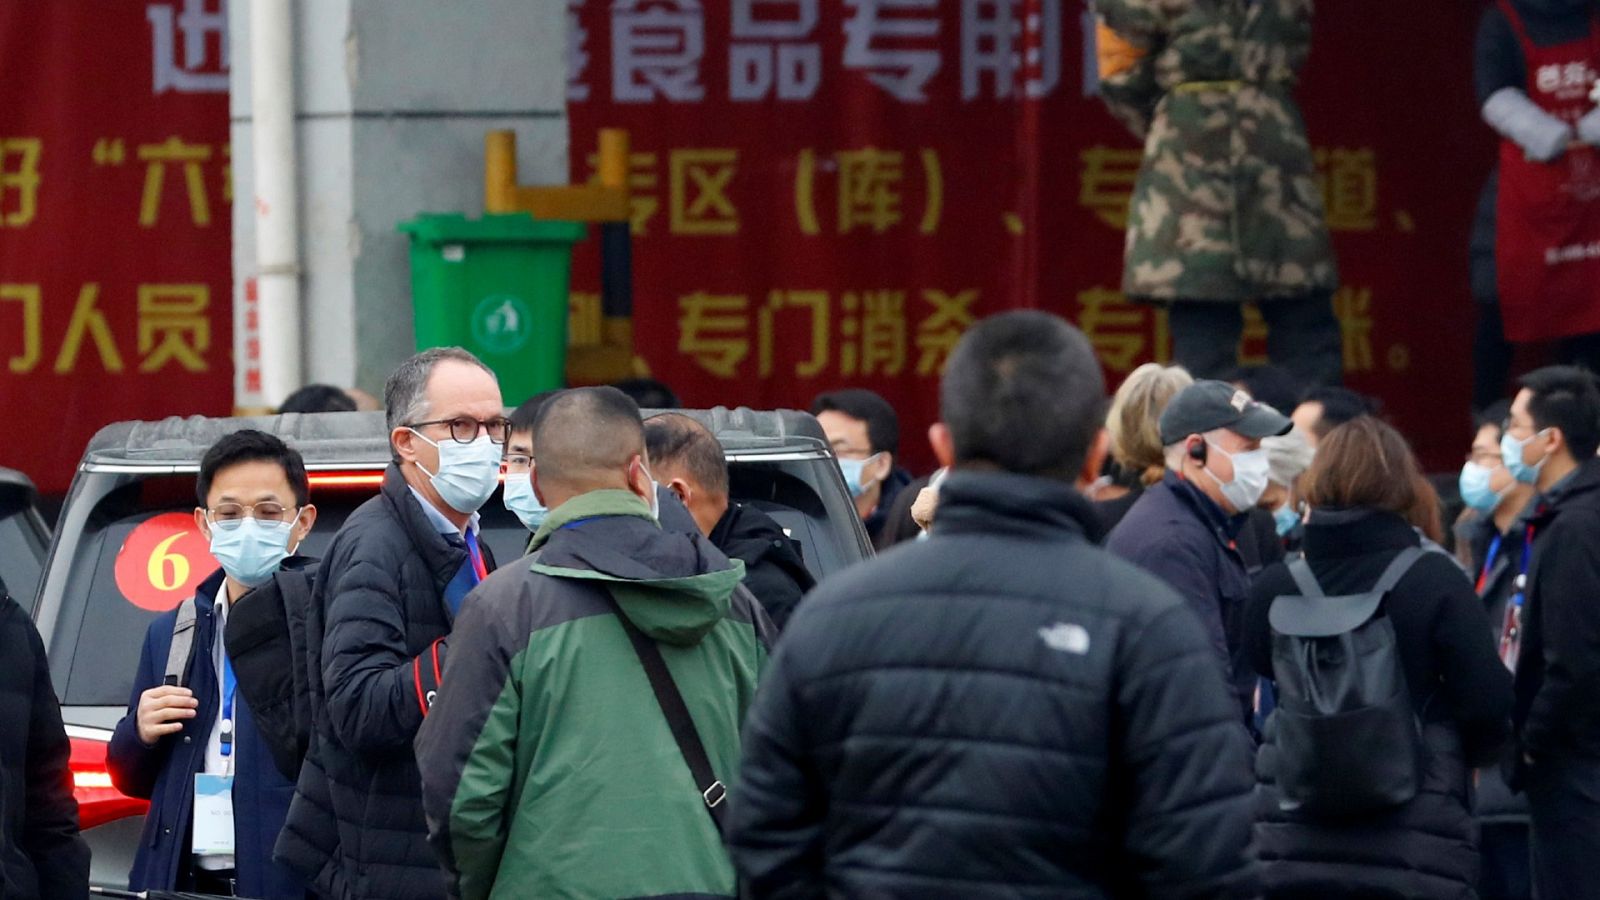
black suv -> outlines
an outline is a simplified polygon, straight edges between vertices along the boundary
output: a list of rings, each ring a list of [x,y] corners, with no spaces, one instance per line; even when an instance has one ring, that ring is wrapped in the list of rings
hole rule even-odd
[[[382,413],[338,413],[229,419],[196,418],[114,424],[98,432],[84,454],[55,531],[34,617],[48,646],[52,673],[72,742],[72,769],[84,832],[94,852],[93,881],[102,886],[122,886],[130,868],[147,804],[116,792],[105,765],[105,746],[128,703],[144,635],[154,616],[177,605],[216,566],[192,522],[196,476],[201,455],[221,435],[246,427],[275,433],[300,451],[307,462],[319,522],[301,552],[318,557],[349,513],[376,492],[391,455]],[[731,498],[770,513],[800,546],[808,567],[818,579],[868,557],[871,547],[819,425],[808,414],[719,409],[689,412],[716,433],[728,456]],[[522,553],[530,536],[497,495],[482,509],[482,535],[500,561],[515,560]]]

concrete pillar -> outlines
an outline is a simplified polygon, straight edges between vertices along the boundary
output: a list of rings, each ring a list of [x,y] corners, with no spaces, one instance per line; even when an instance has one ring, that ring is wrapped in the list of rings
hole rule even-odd
[[[568,181],[564,3],[534,0],[296,0],[295,64],[305,381],[358,387],[379,395],[388,371],[414,349],[407,240],[394,226],[420,212],[480,213],[483,208],[483,145],[487,130],[510,128],[518,132],[519,175],[524,183],[563,183]],[[253,395],[245,381],[249,332],[243,314],[250,277],[256,272],[251,155],[249,0],[229,0],[231,135],[234,188],[233,247],[236,338],[237,404],[274,405],[284,398]]]

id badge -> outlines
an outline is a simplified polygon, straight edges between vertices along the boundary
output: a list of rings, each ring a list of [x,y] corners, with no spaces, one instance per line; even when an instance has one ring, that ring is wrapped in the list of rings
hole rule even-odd
[[[227,776],[201,773],[195,776],[193,844],[192,852],[199,856],[225,856],[235,854],[235,837],[232,800],[233,775]]]

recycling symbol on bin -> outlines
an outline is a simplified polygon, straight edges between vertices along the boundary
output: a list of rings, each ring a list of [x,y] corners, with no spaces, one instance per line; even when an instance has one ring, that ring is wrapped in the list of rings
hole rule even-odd
[[[511,354],[522,348],[531,336],[533,321],[527,305],[520,297],[501,294],[486,297],[478,303],[473,312],[471,322],[472,337],[480,349],[493,354]]]

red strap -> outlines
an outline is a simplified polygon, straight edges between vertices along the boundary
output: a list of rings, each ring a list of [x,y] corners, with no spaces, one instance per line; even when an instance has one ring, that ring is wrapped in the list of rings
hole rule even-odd
[[[431,653],[435,684],[442,684],[442,678],[438,652],[438,647],[443,638],[434,641],[431,647]]]
[[[1520,15],[1516,12],[1511,0],[1498,0],[1498,7],[1507,20],[1519,42],[1524,54],[1525,66],[1531,65],[1531,57],[1536,50],[1527,32],[1525,24]]]
[[[413,665],[414,683],[417,696],[422,714],[426,716],[429,711],[422,685],[421,678],[421,671],[418,665],[418,661],[414,660]]]

